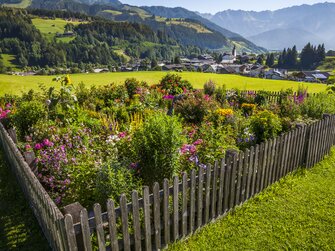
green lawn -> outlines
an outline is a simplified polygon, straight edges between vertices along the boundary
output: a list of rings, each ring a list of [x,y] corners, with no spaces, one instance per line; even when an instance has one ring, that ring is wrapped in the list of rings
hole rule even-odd
[[[288,176],[270,187],[253,199],[218,221],[205,227],[185,241],[176,243],[170,246],[168,250],[172,251],[197,250],[307,250],[335,250],[335,148],[330,155],[330,156],[310,170],[300,170],[295,173]]]
[[[236,75],[232,75],[189,72],[179,73],[183,78],[188,80],[193,84],[195,88],[202,88],[204,83],[210,79],[214,81],[219,85],[225,84],[229,88],[236,88],[250,90],[262,90],[277,91],[289,88],[297,89],[300,83],[296,82],[288,81],[268,80],[264,79],[244,77]],[[150,84],[157,84],[164,75],[168,74],[165,72],[115,72],[117,73],[86,74],[74,74],[70,76],[74,84],[77,84],[83,82],[87,85],[103,85],[114,82],[117,83],[123,83],[125,79],[133,77],[141,81],[146,81]],[[54,76],[26,76],[28,77],[5,75],[0,75],[0,95],[6,93],[15,94],[19,94],[23,91],[27,91],[31,89],[38,89],[39,83],[43,83],[49,86],[57,86],[57,84],[51,82]],[[326,90],[326,85],[305,83],[304,85],[307,87],[309,92],[320,92]]]
[[[334,71],[335,69],[335,57],[326,57],[326,58],[322,64],[316,69],[320,70],[329,71]]]
[[[33,25],[38,29],[39,29],[41,33],[51,41],[57,33],[63,34],[65,25],[68,23],[72,23],[72,24],[76,25],[80,24],[80,22],[76,22],[68,21],[59,18],[53,19],[33,18],[32,21]],[[72,36],[74,37],[57,38],[58,41],[68,42],[74,39],[76,37]]]
[[[0,148],[0,250],[26,250],[43,251],[50,250],[47,242],[40,228],[17,183],[15,176],[11,173],[9,168],[6,165],[3,154]]]

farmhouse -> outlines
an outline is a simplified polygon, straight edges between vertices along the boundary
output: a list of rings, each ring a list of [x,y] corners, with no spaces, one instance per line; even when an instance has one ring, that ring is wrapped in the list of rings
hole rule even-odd
[[[267,80],[268,79],[283,80],[287,78],[287,74],[288,74],[287,70],[279,69],[271,69],[269,70],[264,72],[264,76]]]
[[[313,82],[326,82],[328,79],[330,75],[328,72],[314,71],[302,71],[297,73],[296,72],[295,77],[296,77],[298,81]]]

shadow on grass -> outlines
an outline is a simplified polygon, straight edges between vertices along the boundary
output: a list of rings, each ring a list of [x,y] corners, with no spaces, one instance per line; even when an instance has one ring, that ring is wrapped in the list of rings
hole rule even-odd
[[[0,150],[0,250],[32,250],[36,251],[45,250],[50,250],[47,242],[41,230],[33,213],[24,197],[22,192],[19,187],[15,177],[11,172],[11,171],[8,167],[1,149]]]

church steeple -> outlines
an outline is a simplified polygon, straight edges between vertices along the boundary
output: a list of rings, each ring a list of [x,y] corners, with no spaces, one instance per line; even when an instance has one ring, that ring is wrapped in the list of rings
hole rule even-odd
[[[237,55],[236,46],[234,45],[232,52],[232,56],[236,57]]]

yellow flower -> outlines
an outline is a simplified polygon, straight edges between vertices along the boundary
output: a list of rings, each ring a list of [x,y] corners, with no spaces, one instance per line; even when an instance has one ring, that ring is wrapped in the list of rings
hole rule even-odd
[[[256,107],[256,105],[254,104],[243,103],[242,106],[243,109],[250,110],[254,110]]]
[[[218,114],[221,116],[228,117],[233,116],[234,113],[233,110],[228,108],[229,109],[224,109],[220,108],[222,109],[217,109],[216,112]]]
[[[64,78],[65,85],[71,85],[72,82],[69,75],[66,75],[65,80]]]

